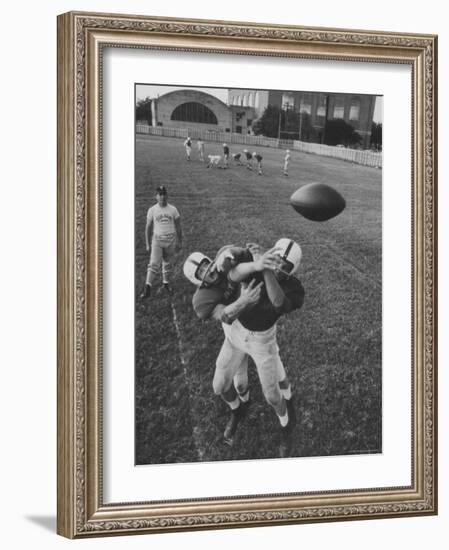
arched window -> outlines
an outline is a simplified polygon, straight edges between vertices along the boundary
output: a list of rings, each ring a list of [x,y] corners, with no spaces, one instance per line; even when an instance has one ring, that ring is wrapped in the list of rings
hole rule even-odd
[[[254,98],[253,93],[250,93],[249,96],[248,102],[248,106],[253,107],[254,107]]]
[[[216,116],[209,108],[202,104],[195,102],[188,102],[180,105],[174,109],[171,116],[171,120],[178,121],[212,124],[218,125],[218,121]]]
[[[258,90],[255,95],[255,108],[259,108],[260,104],[260,96]]]
[[[248,104],[248,96],[245,94],[244,93],[243,100],[243,106],[247,106]]]

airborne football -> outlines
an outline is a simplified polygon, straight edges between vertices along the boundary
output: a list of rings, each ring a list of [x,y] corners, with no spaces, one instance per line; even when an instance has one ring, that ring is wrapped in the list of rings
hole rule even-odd
[[[313,183],[302,186],[291,195],[290,202],[293,208],[300,214],[307,219],[314,221],[326,221],[340,214],[345,208],[346,202],[340,193],[333,188],[325,184],[319,183]]]

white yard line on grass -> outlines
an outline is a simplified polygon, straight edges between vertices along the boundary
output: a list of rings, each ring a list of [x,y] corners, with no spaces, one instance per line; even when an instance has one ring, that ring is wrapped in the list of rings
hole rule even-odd
[[[181,363],[183,368],[184,376],[187,388],[188,389],[189,407],[190,416],[192,421],[192,430],[195,447],[198,455],[199,461],[203,461],[204,454],[204,450],[202,447],[199,435],[199,430],[194,421],[194,417],[192,407],[193,402],[194,402],[187,372],[187,364],[184,358],[182,347],[182,338],[175,307],[171,298],[170,303],[172,312],[173,322],[176,331],[178,348]]]

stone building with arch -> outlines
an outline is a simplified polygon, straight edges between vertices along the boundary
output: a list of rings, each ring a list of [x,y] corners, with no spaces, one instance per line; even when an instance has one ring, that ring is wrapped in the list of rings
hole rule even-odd
[[[250,133],[252,122],[255,118],[254,109],[248,106],[229,106],[213,95],[194,89],[183,89],[166,93],[152,100],[152,125],[173,128],[204,130],[208,131],[223,132]]]

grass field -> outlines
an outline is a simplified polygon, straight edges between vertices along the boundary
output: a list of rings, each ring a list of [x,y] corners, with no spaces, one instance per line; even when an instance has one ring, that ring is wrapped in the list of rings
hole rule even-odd
[[[212,383],[216,357],[223,341],[222,325],[214,321],[200,322],[190,306],[194,288],[182,275],[182,262],[190,252],[199,250],[213,257],[222,245],[230,243],[241,245],[253,240],[268,248],[282,236],[297,240],[304,250],[300,277],[307,294],[302,309],[279,320],[278,341],[283,361],[292,383],[298,420],[294,435],[293,456],[319,456],[374,453],[382,451],[381,399],[382,251],[382,194],[381,171],[329,158],[292,152],[289,178],[282,175],[284,150],[258,148],[264,158],[264,175],[260,176],[242,167],[233,166],[228,170],[207,168],[196,159],[194,145],[191,163],[186,161],[181,140],[138,135],[136,145],[135,218],[136,241],[136,296],[143,286],[148,258],[145,248],[144,232],[147,209],[155,202],[154,195],[157,185],[165,184],[169,190],[169,200],[181,213],[184,241],[183,249],[176,259],[173,275],[174,294],[171,299],[160,289],[146,302],[136,301],[136,411],[136,464],[272,458],[278,457],[278,420],[262,395],[254,365],[250,364],[251,404],[248,415],[238,431],[233,448],[223,444],[222,434],[229,413],[225,404],[213,394]],[[297,214],[289,205],[289,197],[296,188],[311,181],[331,184],[346,197],[347,208],[340,216],[324,223],[308,221]],[[221,144],[206,143],[206,154],[221,154]]]

